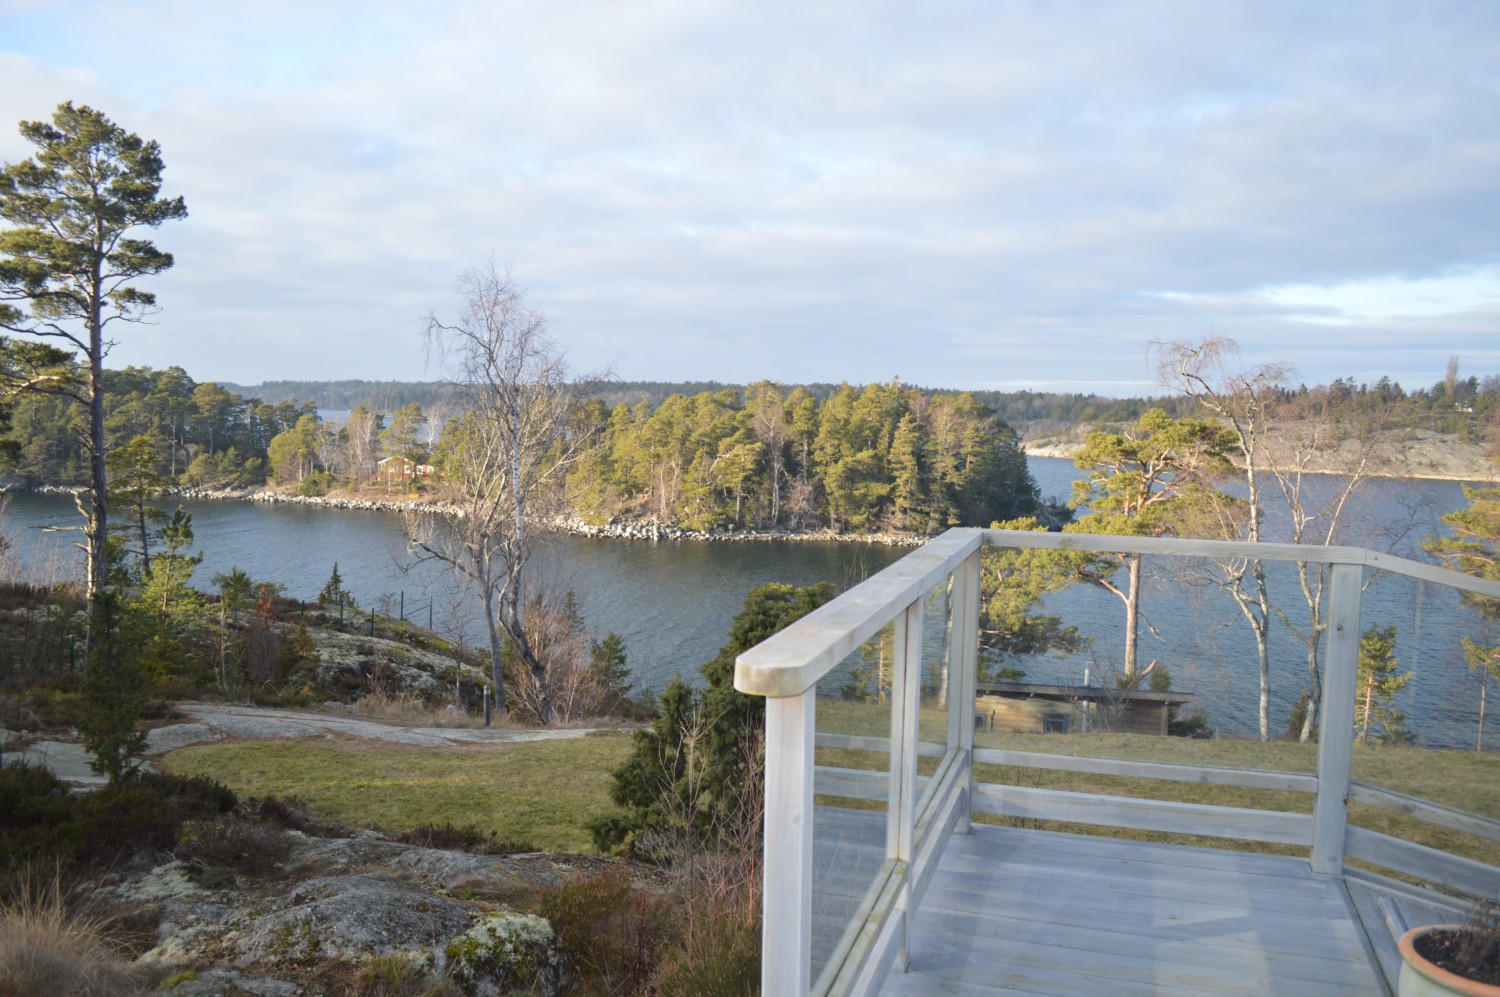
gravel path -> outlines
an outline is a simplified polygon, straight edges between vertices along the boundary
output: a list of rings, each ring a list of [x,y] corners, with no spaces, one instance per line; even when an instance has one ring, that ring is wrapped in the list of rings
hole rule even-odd
[[[421,747],[500,744],[575,738],[591,733],[594,728],[530,729],[407,727],[330,714],[244,706],[208,704],[179,704],[175,709],[191,717],[193,721],[156,728],[148,733],[146,756],[158,755],[194,744],[235,739],[273,740],[308,737],[355,737]],[[38,741],[22,751],[6,752],[5,761],[23,759],[48,766],[65,781],[83,786],[103,785],[105,778],[94,774],[89,767],[89,757],[80,744],[56,741]]]

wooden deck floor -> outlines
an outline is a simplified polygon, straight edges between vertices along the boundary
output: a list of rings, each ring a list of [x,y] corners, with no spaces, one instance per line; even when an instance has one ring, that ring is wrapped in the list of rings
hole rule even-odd
[[[1390,993],[1380,966],[1395,953],[1390,931],[1403,924],[1443,920],[1441,902],[1424,906],[1425,896],[1398,889],[1386,896],[1375,879],[1343,881],[1314,876],[1303,859],[976,825],[969,836],[953,836],[916,918],[910,968],[890,976],[881,994],[891,997],[940,994],[991,997],[1001,994],[1093,995],[1382,995]]]

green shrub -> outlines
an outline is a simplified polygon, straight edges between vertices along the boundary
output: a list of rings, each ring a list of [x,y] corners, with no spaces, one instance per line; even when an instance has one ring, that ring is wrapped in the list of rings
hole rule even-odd
[[[42,730],[59,730],[78,727],[87,716],[88,706],[82,695],[80,677],[76,674],[44,687],[34,687],[27,692],[29,710]]]
[[[212,780],[200,777],[188,779],[144,772],[127,775],[119,783],[82,796],[72,796],[55,776],[42,769],[20,764],[0,767],[0,862],[12,869],[27,861],[68,872],[109,866],[137,854],[170,849],[176,845],[182,821],[214,819],[235,807],[235,794]]]
[[[612,799],[626,811],[625,816],[601,818],[590,827],[600,851],[619,851],[649,861],[670,862],[680,848],[715,847],[726,837],[740,839],[743,831],[759,828],[760,812],[745,805],[750,784],[759,778],[764,711],[764,699],[739,693],[732,684],[735,657],[829,601],[835,592],[828,582],[802,588],[769,582],[750,591],[718,655],[700,669],[709,685],[700,691],[675,678],[659,697],[660,716],[649,726],[633,732],[634,752],[613,775]]]
[[[337,486],[338,482],[336,477],[332,474],[327,472],[315,472],[305,476],[298,485],[296,489],[296,494],[303,497],[321,497]]]

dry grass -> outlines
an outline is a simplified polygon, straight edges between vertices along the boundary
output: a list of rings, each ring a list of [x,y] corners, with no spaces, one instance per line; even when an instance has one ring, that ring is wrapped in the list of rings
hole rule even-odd
[[[0,997],[115,997],[146,992],[154,982],[121,957],[113,940],[118,918],[70,905],[58,877],[41,881],[23,871],[11,899],[0,907]]]
[[[374,689],[349,705],[345,712],[356,717],[407,727],[442,728],[475,728],[483,726],[483,715],[471,715],[459,709],[446,706],[435,706],[415,694],[393,694],[382,689]]]

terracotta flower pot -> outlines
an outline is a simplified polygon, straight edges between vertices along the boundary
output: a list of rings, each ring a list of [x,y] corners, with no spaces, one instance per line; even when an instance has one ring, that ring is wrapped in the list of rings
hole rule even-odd
[[[1398,946],[1403,962],[1398,984],[1398,997],[1438,997],[1442,995],[1462,995],[1466,997],[1500,997],[1500,986],[1481,983],[1455,974],[1432,963],[1418,953],[1414,943],[1418,937],[1434,931],[1462,931],[1462,925],[1434,925],[1410,929],[1399,939]]]

